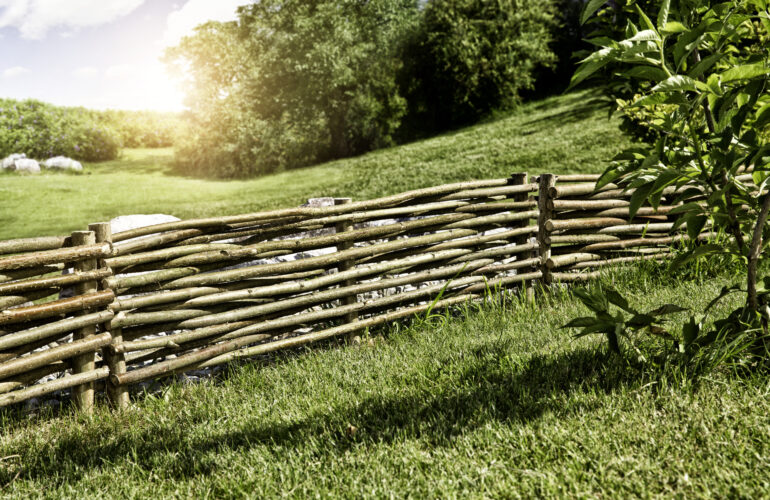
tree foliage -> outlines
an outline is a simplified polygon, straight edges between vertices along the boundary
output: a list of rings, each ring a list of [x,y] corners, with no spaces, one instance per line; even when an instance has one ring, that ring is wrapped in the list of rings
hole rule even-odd
[[[550,66],[557,60],[550,46],[556,21],[553,3],[528,0],[431,0],[424,8],[419,26],[410,39],[404,57],[406,65],[403,82],[410,107],[410,129],[428,133],[473,122],[494,110],[510,107],[517,102],[522,91],[533,88],[538,69]]]
[[[405,111],[405,101],[398,93],[395,76],[400,65],[396,46],[416,13],[415,0],[321,0],[309,2],[293,2],[285,0],[265,0],[239,9],[238,21],[229,23],[207,23],[167,54],[167,60],[189,70],[188,103],[193,113],[193,132],[178,154],[182,169],[191,173],[232,177],[266,173],[333,158],[353,155],[392,143],[394,133]]]
[[[633,80],[638,94],[632,101],[619,104],[645,112],[648,126],[657,132],[656,141],[622,153],[600,179],[598,187],[614,181],[634,190],[631,200],[631,217],[643,202],[657,207],[666,187],[680,188],[674,202],[681,205],[670,213],[679,215],[676,227],[684,226],[692,237],[708,225],[723,236],[718,242],[694,246],[673,262],[673,268],[694,260],[724,256],[745,267],[745,283],[726,288],[716,301],[731,293],[743,294],[746,303],[724,318],[716,318],[713,329],[701,331],[702,318],[692,318],[677,340],[687,350],[696,350],[719,339],[751,338],[755,353],[768,358],[768,323],[770,319],[770,279],[759,277],[760,262],[765,260],[769,231],[766,223],[770,209],[770,146],[764,133],[770,123],[770,38],[770,12],[767,0],[736,0],[725,2],[702,0],[658,0],[656,13],[637,8],[637,23],[628,22],[622,42],[608,39],[594,41],[599,48],[584,60],[572,79],[574,85],[612,64],[616,80]],[[603,2],[589,1],[585,16],[603,7]],[[752,168],[753,182],[747,182],[740,174]]]

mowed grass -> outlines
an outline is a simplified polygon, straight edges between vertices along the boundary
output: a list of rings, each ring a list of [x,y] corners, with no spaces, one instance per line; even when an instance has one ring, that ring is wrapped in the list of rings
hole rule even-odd
[[[124,415],[116,415],[101,407],[92,419],[66,412],[58,416],[3,413],[0,431],[0,481],[7,496],[161,498],[313,497],[510,498],[762,498],[770,491],[770,404],[768,379],[761,377],[743,379],[715,371],[694,381],[675,368],[657,369],[606,353],[598,338],[575,339],[559,326],[587,310],[568,293],[558,291],[535,306],[515,301],[472,307],[449,318],[418,319],[412,326],[391,327],[384,335],[364,336],[361,346],[326,344],[230,368],[225,376],[199,384],[177,384],[137,399]],[[690,282],[673,281],[661,273],[626,271],[605,278],[630,296],[641,309],[672,302],[699,310],[726,281],[719,278]]]
[[[371,153],[358,157],[248,180],[221,181],[186,178],[171,174],[172,150],[125,150],[120,160],[86,165],[84,175],[47,173],[37,176],[0,175],[0,239],[66,234],[72,231],[85,229],[89,223],[103,221],[121,215],[141,213],[166,213],[182,218],[207,217],[297,206],[311,197],[332,196],[362,200],[422,187],[475,179],[506,177],[514,172],[552,173],[601,172],[611,157],[629,143],[618,128],[618,120],[609,120],[596,95],[589,92],[579,92],[526,104],[510,114],[489,122],[426,140]]]

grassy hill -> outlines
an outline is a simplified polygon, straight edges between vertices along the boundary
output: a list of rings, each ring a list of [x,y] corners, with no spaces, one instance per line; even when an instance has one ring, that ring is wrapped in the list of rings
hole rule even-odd
[[[126,150],[120,160],[86,165],[86,175],[72,175],[49,173],[32,177],[7,174],[0,177],[0,239],[63,234],[86,227],[88,223],[107,220],[118,215],[141,213],[166,213],[185,218],[234,214],[299,205],[309,197],[345,196],[360,200],[417,188],[470,179],[505,177],[514,172],[601,172],[612,156],[629,143],[619,130],[617,120],[609,120],[593,94],[582,92],[526,104],[512,114],[490,122],[411,144],[370,153],[359,157],[243,181],[217,181],[185,178],[169,174],[173,151],[169,149]]]

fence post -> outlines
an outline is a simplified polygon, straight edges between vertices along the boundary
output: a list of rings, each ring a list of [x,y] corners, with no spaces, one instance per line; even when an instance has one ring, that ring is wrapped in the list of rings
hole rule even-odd
[[[348,232],[353,230],[353,224],[349,221],[344,221],[335,224],[335,233],[341,233]],[[338,263],[338,272],[347,271],[353,267],[353,260],[343,260]],[[341,302],[343,306],[355,304],[358,296],[354,294],[343,298],[342,297]],[[357,320],[358,316],[357,312],[352,312],[343,316],[343,323],[351,323]],[[337,251],[342,251],[353,247],[353,241],[348,242],[337,242]],[[334,198],[334,204],[335,206],[348,204],[352,202],[352,198]],[[355,284],[355,280],[346,280],[340,283],[340,287],[350,286]],[[357,333],[351,332],[348,336],[348,340],[352,342]]]
[[[77,409],[88,414],[93,413],[94,397],[94,386],[92,382],[72,387],[72,398]],[[95,370],[95,351],[75,356],[72,360],[72,371],[73,375]],[[91,231],[76,231],[71,234],[71,239],[73,247],[88,245],[96,243],[95,233]],[[74,273],[93,271],[97,269],[98,263],[96,257],[75,262],[74,267]],[[75,295],[81,295],[96,292],[99,284],[95,280],[81,283],[75,286]],[[96,327],[92,325],[78,329],[73,334],[73,340],[77,341],[95,335]],[[91,312],[86,310],[77,315],[82,315]]]
[[[109,367],[110,375],[117,374],[121,374],[126,372],[125,356],[120,347],[123,341],[121,328],[112,326],[113,320],[104,325],[105,330],[110,332],[112,338],[111,343],[102,350],[102,354],[105,364]],[[124,409],[128,406],[129,400],[129,395],[126,387],[113,385],[109,376],[105,385],[105,389],[108,400],[113,407],[120,410]],[[94,231],[97,243],[105,242],[112,243],[112,236],[110,223],[104,222],[89,225],[89,229]],[[98,263],[100,268],[108,267],[104,259],[100,259]],[[99,284],[99,289],[102,290],[106,288],[105,283],[106,280]]]
[[[556,176],[552,174],[541,174],[539,180],[538,207],[538,251],[540,259],[540,267],[542,274],[542,284],[547,287],[552,283],[551,271],[546,265],[547,260],[551,257],[551,243],[550,232],[547,228],[547,222],[553,218],[552,190],[555,186]]]
[[[509,180],[509,184],[514,185],[521,185],[528,184],[528,173],[515,173],[510,176]],[[534,293],[532,285],[532,280],[525,280],[522,284],[527,300],[531,301],[534,297]],[[517,193],[511,196],[511,200],[515,202],[525,202],[531,200],[531,195],[527,193]],[[530,219],[526,219],[513,222],[511,226],[512,229],[529,227],[530,223]],[[514,238],[515,245],[527,245],[530,235],[522,235]],[[536,256],[536,251],[531,254],[532,258]],[[533,266],[534,271],[538,266]],[[526,258],[525,254],[522,258]],[[525,272],[524,270],[519,272]]]

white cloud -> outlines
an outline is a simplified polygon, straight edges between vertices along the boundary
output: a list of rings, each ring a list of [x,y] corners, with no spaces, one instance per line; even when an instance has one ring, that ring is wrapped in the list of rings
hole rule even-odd
[[[84,66],[86,67],[82,67],[75,69],[72,73],[72,75],[78,78],[86,79],[90,79],[95,77],[99,74],[99,70],[97,68],[89,66]]]
[[[223,22],[237,19],[236,10],[238,6],[253,3],[253,1],[245,0],[189,0],[180,7],[169,14],[163,41],[165,46],[176,46],[183,37],[192,34],[195,27],[208,21],[218,21]]]
[[[30,72],[30,69],[20,66],[16,66],[5,69],[3,72],[3,78],[12,78],[20,76]]]
[[[60,27],[70,30],[91,26],[105,24],[128,14],[144,3],[145,0],[0,0],[0,28],[7,27],[17,28],[23,38],[32,39],[43,39],[50,29]]]

